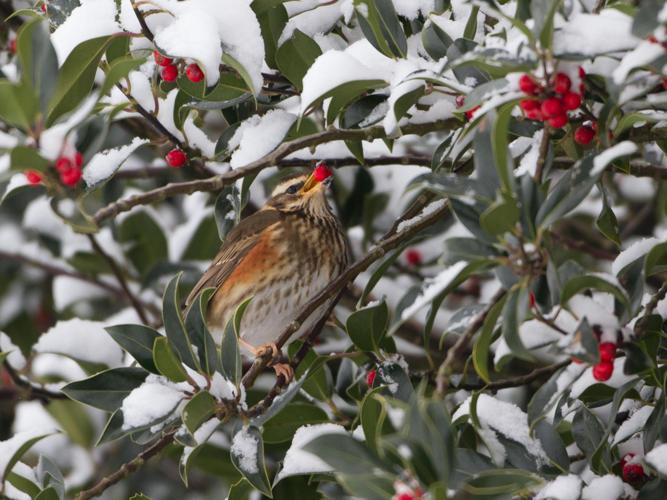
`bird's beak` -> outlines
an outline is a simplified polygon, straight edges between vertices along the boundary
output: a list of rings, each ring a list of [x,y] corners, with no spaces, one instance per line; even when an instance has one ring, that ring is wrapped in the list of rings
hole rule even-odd
[[[320,183],[315,179],[314,173],[311,173],[311,174],[307,179],[304,184],[302,188],[302,192],[305,193],[309,192],[312,189]]]

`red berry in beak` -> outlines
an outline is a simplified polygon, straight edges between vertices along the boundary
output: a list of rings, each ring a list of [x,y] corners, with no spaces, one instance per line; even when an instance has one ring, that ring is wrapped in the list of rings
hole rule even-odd
[[[177,168],[182,167],[187,161],[187,156],[185,152],[178,148],[175,148],[169,151],[165,157],[166,161],[169,167]]]
[[[373,387],[373,384],[376,377],[377,373],[376,369],[372,369],[368,372],[366,380],[368,387]]]
[[[599,345],[599,354],[601,362],[613,362],[615,357],[617,348],[615,343],[610,342],[604,342]]]
[[[324,162],[320,162],[316,167],[313,173],[314,178],[317,182],[321,182],[325,180],[333,175],[333,173]]]

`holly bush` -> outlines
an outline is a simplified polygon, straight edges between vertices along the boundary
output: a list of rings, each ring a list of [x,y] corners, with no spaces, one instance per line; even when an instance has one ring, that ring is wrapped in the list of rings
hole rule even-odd
[[[255,498],[474,499],[511,498],[564,499],[663,498],[667,488],[666,337],[667,301],[667,7],[660,1],[460,0],[182,0],[1,0],[0,79],[0,496],[12,499],[115,498]],[[250,359],[239,348],[238,328],[248,302],[241,303],[217,343],[206,324],[206,309],[212,290],[204,290],[187,310],[182,302],[235,224],[261,207],[280,178],[312,169],[323,161],[335,172],[328,200],[350,239],[351,265],[309,301],[286,330],[272,332],[296,375],[291,382],[271,371],[269,353]],[[336,305],[327,321],[291,343],[285,342],[318,306],[330,300]]]

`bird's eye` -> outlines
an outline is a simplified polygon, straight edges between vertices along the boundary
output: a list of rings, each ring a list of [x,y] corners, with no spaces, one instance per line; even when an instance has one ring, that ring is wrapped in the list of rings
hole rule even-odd
[[[289,194],[296,194],[299,189],[301,185],[302,184],[296,183],[298,184],[294,184],[288,187],[286,191]]]

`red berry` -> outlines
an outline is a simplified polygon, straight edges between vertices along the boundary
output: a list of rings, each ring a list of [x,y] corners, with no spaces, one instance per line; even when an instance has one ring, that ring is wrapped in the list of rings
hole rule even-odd
[[[467,120],[471,120],[478,109],[480,109],[480,106],[475,106],[475,107],[469,110],[464,113]]]
[[[609,380],[613,373],[614,367],[613,363],[609,361],[602,361],[593,367],[593,377],[598,381],[604,381]]]
[[[561,73],[557,73],[554,78],[554,91],[559,94],[564,94],[569,91],[571,85],[571,81],[568,75]]]
[[[45,2],[41,4],[40,8],[43,13],[47,13],[47,6],[46,2]]]
[[[564,109],[561,101],[559,98],[551,97],[544,100],[541,105],[541,110],[543,115],[548,118],[552,118],[558,116],[563,115],[565,110]]]
[[[455,103],[457,108],[458,108],[462,107],[465,103],[465,96],[463,95],[457,95],[455,99]]]
[[[662,84],[664,89],[667,90],[667,77],[666,77],[662,79]]]
[[[582,100],[581,95],[573,92],[567,92],[563,95],[562,102],[564,108],[569,111],[577,109],[581,104]]]
[[[394,498],[397,500],[415,500],[415,498],[412,493],[401,493]]]
[[[561,128],[565,126],[568,122],[568,118],[566,114],[562,114],[549,118],[548,122],[551,127],[555,128]]]
[[[12,38],[8,43],[8,49],[10,53],[15,54],[16,52],[17,45],[16,44],[16,38]]]
[[[196,83],[204,79],[204,74],[198,65],[193,63],[187,66],[186,71],[186,75],[189,80]]]
[[[77,151],[74,156],[74,162],[77,167],[82,167],[83,163],[83,157],[81,153],[82,152]]]
[[[579,76],[581,79],[585,78],[586,74],[586,73],[583,67],[581,66],[578,67],[578,72]]]
[[[658,43],[658,41],[655,35],[650,35],[647,37],[647,41],[649,41],[651,43]]]
[[[519,87],[521,91],[527,94],[532,95],[536,95],[539,91],[539,87],[538,85],[531,76],[527,74],[523,74],[519,80]]]
[[[25,176],[29,184],[35,185],[41,183],[42,179],[42,175],[37,171],[33,170],[28,170],[25,172]]]
[[[598,128],[598,122],[596,121],[592,121],[590,122],[590,126],[597,134]]]
[[[171,65],[173,61],[172,58],[166,57],[161,54],[156,50],[154,50],[153,53],[154,59],[156,63],[160,66],[166,66]]]
[[[367,374],[366,382],[368,386],[368,387],[372,387],[377,374],[376,369],[371,369]]]
[[[623,468],[629,460],[630,461],[635,455],[635,453],[627,453],[622,457],[620,462],[621,468]]]
[[[174,65],[170,64],[163,67],[160,73],[163,80],[167,82],[172,82],[176,80],[178,76],[178,68]]]
[[[536,307],[536,300],[535,295],[531,290],[529,293],[529,306],[532,310],[533,309]]]
[[[544,117],[540,109],[532,109],[534,110],[530,110],[526,111],[526,117],[531,120],[539,121],[543,121]]]
[[[574,135],[574,140],[579,144],[583,145],[587,145],[594,139],[595,135],[595,131],[591,127],[587,126],[580,126],[575,130]]]
[[[414,249],[408,249],[405,254],[406,260],[410,265],[415,266],[421,265],[422,261],[422,256],[420,252],[418,250]]]
[[[318,182],[321,182],[332,176],[333,172],[331,170],[324,162],[319,162],[313,172],[314,179]]]
[[[178,148],[174,148],[166,154],[165,159],[169,167],[177,168],[181,167],[186,164],[187,160],[188,160],[187,156],[185,152]]]
[[[524,99],[519,102],[521,109],[527,112],[529,111],[538,109],[540,106],[540,102],[534,99]]]
[[[644,479],[645,475],[643,468],[640,464],[625,464],[622,469],[623,480],[628,483],[633,484],[640,482]]]
[[[82,175],[81,169],[76,167],[71,167],[60,172],[60,179],[63,184],[67,186],[72,187],[76,186],[80,180]]]
[[[613,362],[616,352],[617,347],[615,343],[609,342],[604,342],[599,345],[599,354],[601,362]]]
[[[55,169],[59,172],[61,173],[72,168],[72,163],[70,159],[64,156],[57,159],[55,165]]]

